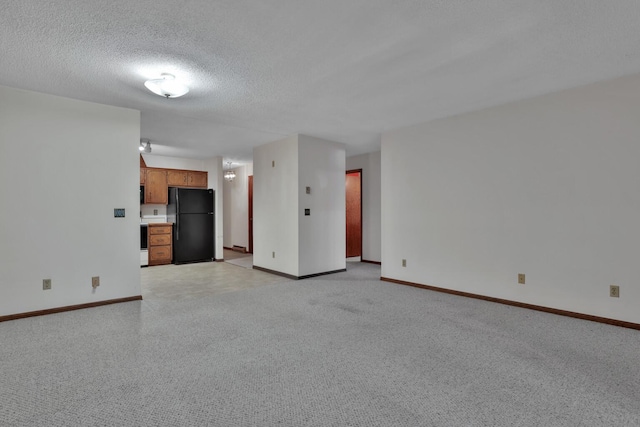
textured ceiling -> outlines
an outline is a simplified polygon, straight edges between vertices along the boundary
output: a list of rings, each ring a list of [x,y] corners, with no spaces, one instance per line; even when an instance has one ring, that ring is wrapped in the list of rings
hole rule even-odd
[[[73,0],[69,1],[3,0],[0,9],[0,84],[140,110],[142,114],[141,137],[151,139],[155,154],[195,157],[224,156],[226,161],[250,161],[253,147],[297,132],[346,143],[348,155],[377,150],[383,131],[602,80],[640,72],[640,2],[636,0],[482,0],[322,0],[179,0]],[[188,83],[192,91],[182,98],[166,100],[144,89],[143,82],[169,71]]]

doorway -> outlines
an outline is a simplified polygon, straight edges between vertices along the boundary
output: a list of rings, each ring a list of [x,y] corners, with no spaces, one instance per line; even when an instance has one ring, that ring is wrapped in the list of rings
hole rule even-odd
[[[346,200],[346,258],[358,257],[362,258],[362,169],[357,170],[351,170],[346,172],[346,182],[345,186]]]

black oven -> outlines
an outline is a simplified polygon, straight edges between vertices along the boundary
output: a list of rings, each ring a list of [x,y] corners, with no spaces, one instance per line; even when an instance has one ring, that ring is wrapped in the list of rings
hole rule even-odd
[[[148,248],[148,225],[146,224],[140,224],[140,238],[141,240],[140,245],[140,249],[143,250],[147,250]]]

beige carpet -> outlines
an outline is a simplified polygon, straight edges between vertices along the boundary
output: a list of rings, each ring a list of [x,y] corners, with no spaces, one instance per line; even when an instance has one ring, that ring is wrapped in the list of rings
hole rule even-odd
[[[0,425],[61,427],[124,426],[272,426],[291,427],[358,426],[362,427],[469,426],[639,426],[640,413],[640,343],[637,331],[379,281],[380,266],[349,262],[347,272],[294,282],[274,275],[280,283],[216,295],[170,301],[151,297],[144,300],[0,323]],[[177,287],[190,285],[183,277],[209,277],[217,271],[229,271],[239,275],[259,272],[221,262],[192,265],[152,267],[143,270],[171,273]],[[208,280],[206,286],[225,286],[217,280]]]

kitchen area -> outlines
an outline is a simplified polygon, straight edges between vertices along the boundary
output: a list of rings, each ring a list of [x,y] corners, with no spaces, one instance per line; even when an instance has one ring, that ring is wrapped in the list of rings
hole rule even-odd
[[[214,247],[214,191],[207,188],[208,173],[204,171],[148,167],[140,155],[140,263],[141,267],[171,264],[180,264],[211,261],[215,260]]]

